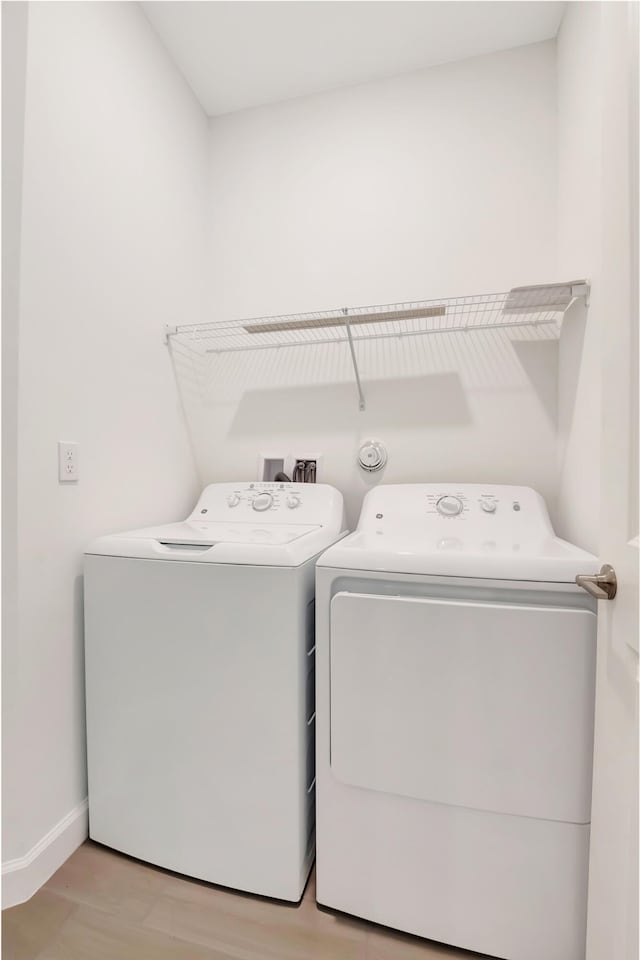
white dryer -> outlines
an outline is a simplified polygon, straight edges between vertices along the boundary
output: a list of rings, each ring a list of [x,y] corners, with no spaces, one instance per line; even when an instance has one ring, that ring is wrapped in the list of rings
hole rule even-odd
[[[226,483],[207,486],[188,521],[101,538],[90,545],[85,556],[86,680],[90,836],[97,841],[145,861],[203,880],[293,902],[301,897],[313,857],[314,795],[314,573],[316,556],[344,533],[343,496],[328,484]]]
[[[554,536],[543,498],[527,487],[460,484],[382,485],[366,495],[357,531],[330,548],[317,563],[317,621],[316,686],[317,730],[317,899],[320,904],[420,936],[510,960],[584,960],[593,736],[596,626],[595,601],[574,584],[575,574],[597,572],[596,558]]]

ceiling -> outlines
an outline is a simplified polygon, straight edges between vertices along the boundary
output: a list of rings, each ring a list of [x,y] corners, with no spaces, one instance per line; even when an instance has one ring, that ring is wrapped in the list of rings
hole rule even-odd
[[[445,2],[404,2],[400,0],[267,0],[197,0],[163,0],[142,3],[143,10],[207,113],[213,116],[408,72],[437,64],[485,54],[556,37],[566,3],[522,0],[496,2],[449,0]]]

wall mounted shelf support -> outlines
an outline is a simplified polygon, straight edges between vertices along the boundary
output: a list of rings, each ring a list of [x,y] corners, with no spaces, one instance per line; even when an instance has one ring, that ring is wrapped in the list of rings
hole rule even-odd
[[[364,412],[365,406],[365,400],[362,388],[358,365],[348,313],[348,308],[343,308],[343,312],[345,319],[346,329],[354,372],[359,400],[359,410]]]

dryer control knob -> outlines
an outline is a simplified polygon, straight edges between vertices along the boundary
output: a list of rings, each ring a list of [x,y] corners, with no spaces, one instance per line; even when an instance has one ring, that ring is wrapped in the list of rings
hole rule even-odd
[[[438,512],[444,516],[455,516],[461,513],[463,509],[463,504],[461,500],[454,496],[444,495],[438,500],[436,506]]]
[[[227,497],[227,503],[229,507],[233,507],[237,506],[240,502],[240,498],[237,494],[233,494]]]
[[[497,508],[497,502],[491,501],[481,500],[480,504],[483,511],[489,513],[495,513]]]
[[[301,501],[299,496],[295,495],[289,495],[287,498],[287,507],[291,509],[295,509],[300,505]]]
[[[268,510],[272,506],[273,500],[273,496],[269,493],[265,492],[257,495],[252,502],[253,509],[260,512]]]

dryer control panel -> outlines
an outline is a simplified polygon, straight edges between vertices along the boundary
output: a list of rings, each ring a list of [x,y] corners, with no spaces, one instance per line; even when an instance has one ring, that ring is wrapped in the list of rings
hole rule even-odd
[[[208,522],[255,523],[258,519],[261,524],[297,524],[341,527],[343,506],[342,497],[336,489],[326,484],[263,482],[224,483],[211,484],[204,489],[193,512],[189,517],[190,521]]]
[[[364,499],[357,530],[328,549],[318,562],[319,567],[445,577],[467,577],[480,579],[558,582],[569,584],[572,592],[579,590],[574,583],[576,574],[583,570],[594,571],[600,566],[597,558],[555,536],[544,501],[536,491],[527,487],[509,485],[446,483],[381,485],[370,491]]]
[[[439,529],[448,534],[455,530],[457,536],[472,536],[476,533],[513,533],[517,530],[521,535],[540,536],[553,534],[544,499],[529,487],[488,484],[427,483],[413,484],[381,485],[370,492],[365,499],[357,529],[364,532],[381,531],[388,534],[415,533],[418,527],[427,528],[432,533]]]

